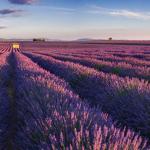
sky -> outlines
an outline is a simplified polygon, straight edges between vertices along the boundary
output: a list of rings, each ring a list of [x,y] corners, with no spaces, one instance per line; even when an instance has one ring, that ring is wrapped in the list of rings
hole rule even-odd
[[[114,39],[150,40],[150,1],[148,0],[84,0],[0,0],[0,38],[6,38],[10,39],[14,38],[20,39],[43,38],[50,39],[71,40],[88,38],[97,39],[108,39],[110,36]]]

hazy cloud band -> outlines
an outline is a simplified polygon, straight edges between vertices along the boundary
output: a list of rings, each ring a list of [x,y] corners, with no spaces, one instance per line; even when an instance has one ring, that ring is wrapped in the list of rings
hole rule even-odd
[[[31,4],[35,2],[37,0],[8,0],[10,3],[15,4],[19,4],[21,5],[26,4]]]

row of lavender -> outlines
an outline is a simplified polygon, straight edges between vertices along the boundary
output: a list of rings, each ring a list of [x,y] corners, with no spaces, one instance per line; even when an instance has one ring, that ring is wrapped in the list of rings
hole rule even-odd
[[[0,55],[0,115],[1,113],[0,118],[0,149],[4,149],[4,147],[5,147],[7,143],[6,141],[8,133],[7,130],[8,132],[8,125],[5,124],[8,123],[9,111],[9,97],[7,87],[7,81],[9,80],[9,76],[8,71],[9,73],[7,58],[9,55],[9,53],[5,53]]]
[[[104,54],[115,55],[119,57],[133,57],[139,59],[141,59],[145,57],[150,56],[150,52],[149,47],[144,51],[142,51],[143,47],[142,46],[139,50],[139,47],[132,46],[134,47],[132,47],[133,51],[132,49],[131,51],[129,46],[125,47],[114,47],[106,45],[105,47],[103,46],[98,47],[93,49],[94,48],[85,48],[69,49],[65,48],[59,49],[59,51],[72,52],[74,52],[78,54],[78,53],[87,54],[91,53],[92,54]]]
[[[17,52],[13,53],[5,53],[0,56],[1,59],[0,64],[0,97],[1,95],[0,104],[1,102],[0,109],[1,114],[0,119],[0,149],[20,149],[24,150],[28,149],[33,150],[42,149],[47,150],[54,149],[87,149],[91,150],[108,149],[132,149],[136,150],[141,149],[147,149],[147,141],[142,139],[139,135],[129,130],[123,130],[117,129],[111,119],[105,114],[98,109],[94,108],[90,108],[90,106],[84,102],[75,94],[71,90],[68,84],[63,80],[62,80],[41,68],[25,56]]]
[[[49,56],[51,56],[57,59],[59,59],[63,61],[68,61],[76,63],[78,63],[85,66],[94,68],[100,71],[104,71],[103,72],[116,74],[123,77],[127,76],[130,77],[136,77],[142,79],[144,79],[150,81],[150,67],[144,66],[135,66],[124,62],[119,63],[113,62],[103,61],[91,58],[84,57],[80,58],[82,57],[66,56],[58,54],[42,53],[37,52],[37,53],[42,54]]]
[[[117,45],[111,44],[107,44],[81,43],[78,42],[74,43],[68,42],[64,43],[58,42],[54,43],[52,42],[48,42],[44,44],[42,43],[33,43],[27,44],[27,43],[23,45],[24,50],[35,51],[45,51],[43,50],[52,51],[63,52],[63,51],[67,53],[73,53],[77,54],[80,53],[89,55],[100,54],[111,55],[118,58],[122,59],[127,58],[131,58],[137,60],[145,60],[149,61],[150,59],[150,46],[138,45],[123,45],[115,44]]]
[[[39,43],[27,42],[23,42],[23,48],[28,51],[29,50],[35,50],[36,47],[36,50],[46,50],[44,49],[54,50],[56,49],[62,51],[62,50],[69,51],[75,50],[79,52],[79,51],[86,52],[90,52],[92,49],[92,52],[98,52],[100,50],[106,53],[113,53],[122,52],[122,53],[134,55],[135,54],[149,54],[150,50],[149,49],[149,45],[141,45],[133,44],[135,45],[117,44],[101,44],[95,43],[91,44],[87,42],[85,43],[75,42],[77,43],[71,42],[48,42],[44,43],[40,42]]]
[[[43,150],[56,149],[84,149],[94,150],[105,149],[132,149],[137,150],[146,148],[146,141],[144,142],[140,137],[129,130],[128,131],[124,130],[122,131],[114,127],[114,125],[109,117],[98,109],[94,108],[90,108],[88,104],[82,102],[80,98],[72,92],[69,86],[65,81],[58,78],[52,74],[44,70],[30,60],[30,59],[19,53],[15,53],[13,56],[16,62],[16,72],[17,97],[20,102],[21,109],[20,113],[24,118],[24,135],[29,138],[25,140],[29,142],[25,144],[25,149],[45,149]]]
[[[57,57],[65,57],[64,61],[66,59],[68,59],[68,57],[71,57],[71,60],[76,61],[83,64],[87,65],[91,65],[93,67],[102,71],[118,74],[118,75],[123,76],[137,77],[150,80],[150,63],[149,61],[141,60],[131,57],[126,57],[122,58],[114,56],[109,54],[105,54],[105,52],[100,50],[95,53],[94,53],[92,49],[91,51],[87,49],[87,52],[86,52],[82,50],[65,50],[65,49],[61,51],[54,50],[48,51],[35,51],[34,49],[34,52],[40,53],[48,55],[51,54]],[[66,57],[67,55],[67,58]],[[69,59],[70,61],[70,58]]]
[[[91,52],[85,53],[84,51],[84,53],[73,51],[67,51],[67,52],[62,50],[63,51],[39,51],[37,52],[48,53],[63,55],[76,56],[82,58],[92,58],[96,59],[101,60],[112,62],[123,62],[131,64],[131,65],[146,66],[150,67],[150,62],[143,59],[144,60],[136,59],[138,58],[128,57],[123,57],[115,56],[112,54],[108,54],[108,53],[106,54],[100,51],[99,51],[96,53],[92,52],[92,49]]]
[[[67,53],[82,54],[90,56],[91,55],[99,55],[112,56],[119,59],[119,60],[122,59],[131,58],[137,60],[141,60],[141,61],[145,60],[149,61],[150,59],[150,49],[148,45],[147,47],[141,46],[123,46],[103,45],[97,45],[97,46],[93,48],[89,46],[89,47],[84,46],[83,48],[79,48],[78,46],[75,48],[68,48],[67,46],[63,48],[64,47],[60,48],[59,46],[54,48],[50,47],[52,46],[50,44],[49,47],[30,47],[25,50],[29,50],[28,49],[31,51],[42,51],[46,50],[54,52],[65,52],[67,55]]]
[[[143,135],[149,136],[150,127],[149,124],[149,120],[150,112],[149,114],[150,96],[150,86],[148,82],[134,78],[131,79],[127,77],[121,78],[115,75],[110,74],[106,74],[102,72],[99,72],[91,68],[86,67],[78,64],[57,60],[51,57],[38,54],[28,53],[24,53],[29,57],[36,62],[41,66],[46,69],[69,82],[72,88],[77,93],[84,99],[85,98],[92,105],[100,106],[106,112],[110,114],[114,119],[119,121],[122,124],[134,129],[136,131],[138,131]]]
[[[2,144],[5,136],[5,141],[14,137],[13,143],[16,150],[19,147],[25,149],[72,149],[140,149],[144,149],[145,146],[141,144],[142,139],[138,136],[134,136],[134,133],[130,131],[121,131],[115,128],[110,118],[98,109],[91,108],[80,99],[79,97],[72,93],[70,87],[65,81],[61,80],[38,66],[29,59],[21,54],[17,53],[9,56],[9,64],[11,68],[15,68],[15,79],[17,110],[17,121],[15,126],[18,127],[16,133],[15,131],[16,136],[10,136],[10,131],[6,132],[7,130],[2,128],[7,124],[2,124],[1,133],[3,133],[0,140]],[[92,93],[92,88],[97,88],[100,81],[99,75],[95,76],[91,71],[96,71],[90,68],[87,72],[89,76],[93,76],[85,79],[85,71],[83,68],[88,69],[79,65],[75,66],[80,69],[68,67],[68,74],[67,78],[70,84],[83,98],[87,95],[87,99],[93,100],[98,100],[99,96],[97,92]],[[131,80],[126,80],[123,82],[118,81],[112,86],[112,79],[116,79],[115,75],[111,80],[107,82],[108,86],[105,86],[106,80],[98,86],[103,86],[105,88],[103,97],[110,96],[111,97],[116,95],[112,100],[115,98],[122,98],[123,94],[130,98],[136,98],[140,95],[144,100],[139,103],[138,107],[133,106],[136,102],[134,100],[125,106],[119,101],[117,102],[124,107],[125,115],[122,110],[120,116],[124,117],[126,114],[132,116],[131,120],[127,120],[132,122],[133,117],[131,112],[125,111],[125,107],[132,103],[131,108],[137,110],[142,103],[146,101],[144,94],[147,94],[147,100],[149,97],[148,91],[141,92],[146,86],[144,82],[141,86],[127,83],[127,86],[131,86],[128,94],[127,87],[120,89],[120,85],[126,83],[126,81],[130,82]],[[51,63],[51,67],[49,66],[50,69],[54,74],[56,70],[58,75],[66,79],[65,74],[63,76],[63,69],[58,62],[65,66],[62,61],[55,61],[56,65]],[[146,115],[142,112],[147,111],[142,105],[141,116],[139,116],[138,124],[142,123],[142,116],[144,121],[148,118],[148,112],[146,117]],[[6,94],[11,95],[10,86],[7,87],[4,83],[4,87]],[[10,104],[5,100],[4,111],[8,110],[7,108]],[[9,116],[2,115],[4,120]],[[137,92],[137,88],[139,88],[137,96],[133,95]],[[117,85],[119,86],[114,92],[112,92]],[[69,77],[71,80],[71,75],[74,75],[70,83]],[[88,83],[92,86],[89,90]],[[117,92],[122,96],[117,97]],[[67,68],[64,68],[64,73],[66,72]],[[78,71],[73,74],[71,73],[74,71]],[[68,62],[68,64],[76,65],[74,64]],[[146,90],[149,91],[148,85]],[[5,71],[7,75],[9,71]],[[96,94],[94,98],[92,94]],[[13,99],[9,95],[9,99]],[[108,105],[108,109],[110,109],[110,105]],[[118,108],[113,106],[112,106],[112,108]],[[108,88],[110,83],[111,87]],[[95,79],[96,76],[99,79]],[[139,97],[137,100],[141,100]],[[124,98],[122,102],[125,102]],[[129,102],[128,98],[126,102]],[[104,79],[101,75],[102,80]],[[85,83],[87,83],[86,88]],[[100,87],[98,89],[100,92]],[[149,107],[146,102],[147,107]],[[3,72],[2,74],[4,78]],[[85,95],[81,95],[85,93]],[[97,99],[95,99],[96,95]],[[117,101],[115,101],[116,105]]]

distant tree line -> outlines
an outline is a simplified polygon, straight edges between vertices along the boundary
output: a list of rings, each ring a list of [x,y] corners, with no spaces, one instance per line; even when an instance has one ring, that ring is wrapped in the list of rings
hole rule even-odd
[[[33,42],[44,42],[47,41],[43,38],[35,38],[34,37]]]

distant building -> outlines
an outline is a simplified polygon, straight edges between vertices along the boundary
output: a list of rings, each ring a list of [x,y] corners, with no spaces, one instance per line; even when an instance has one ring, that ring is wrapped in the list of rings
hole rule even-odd
[[[18,43],[13,43],[12,46],[14,49],[19,49],[20,48],[20,44]]]

